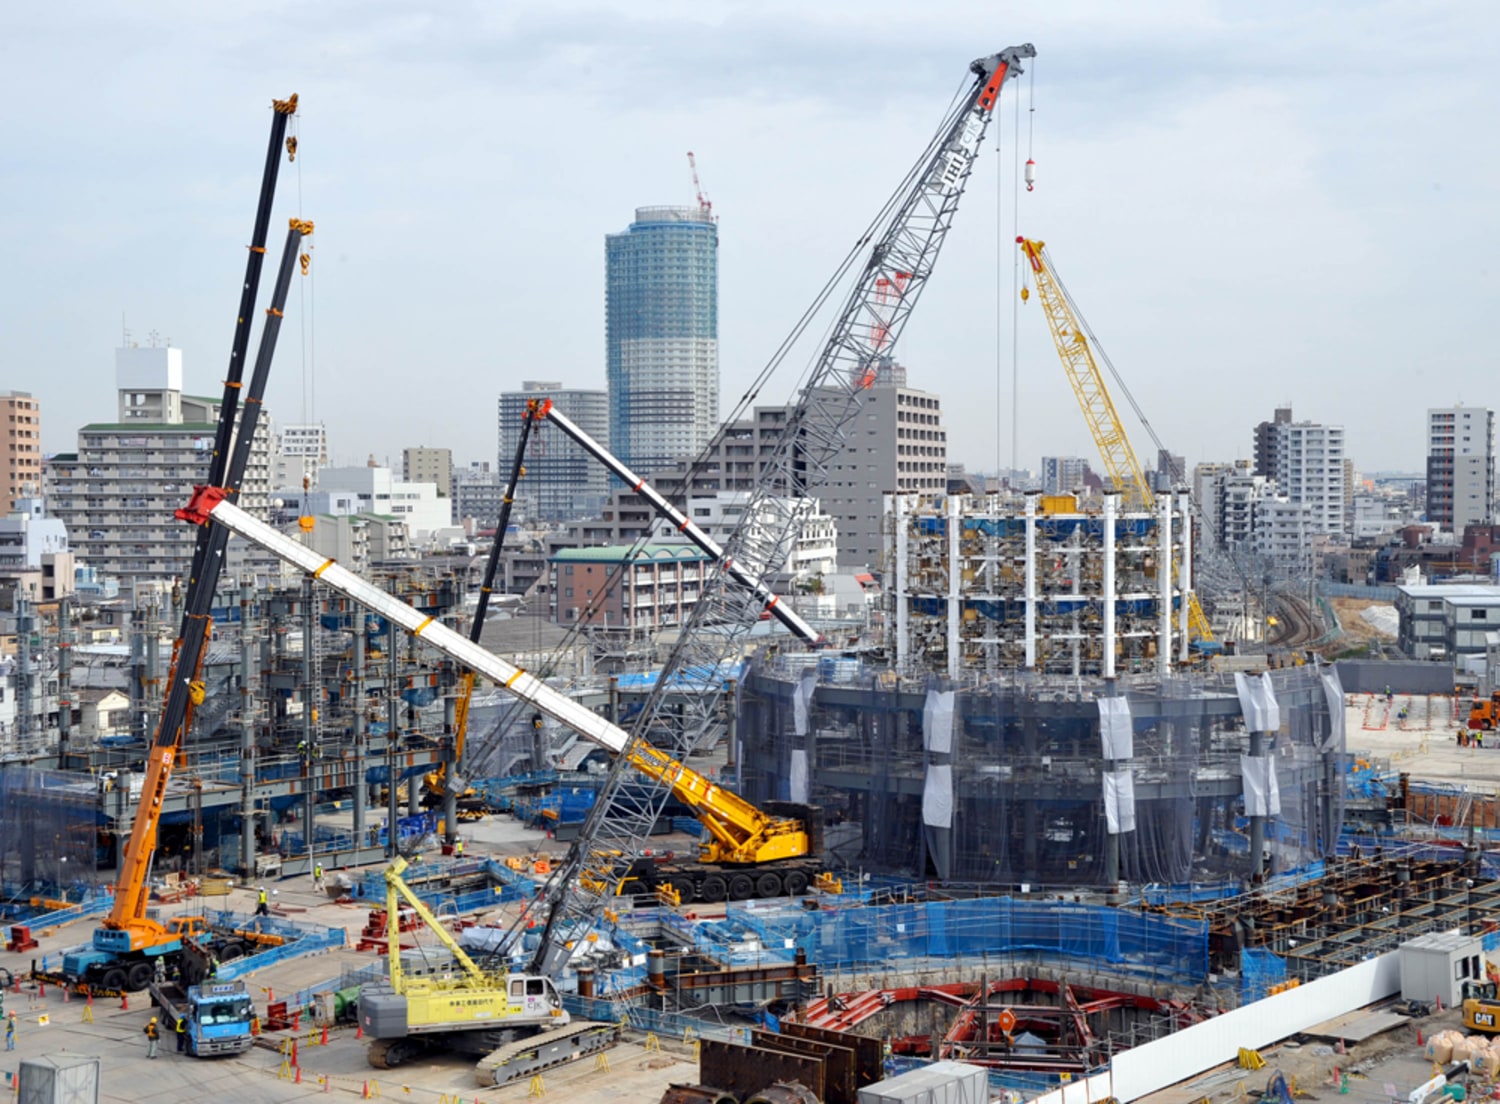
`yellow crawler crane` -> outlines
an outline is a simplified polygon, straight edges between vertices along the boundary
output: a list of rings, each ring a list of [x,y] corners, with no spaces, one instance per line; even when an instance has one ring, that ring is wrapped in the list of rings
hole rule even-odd
[[[1030,266],[1039,299],[1061,361],[1113,485],[1122,496],[1126,509],[1152,510],[1156,500],[1131,445],[1075,309],[1059,283],[1044,252],[1046,243],[1021,237],[1017,241]],[[1194,640],[1214,641],[1213,633],[1194,592],[1188,592],[1189,623]],[[1023,288],[1022,299],[1030,297]],[[1174,579],[1178,572],[1173,564]]]

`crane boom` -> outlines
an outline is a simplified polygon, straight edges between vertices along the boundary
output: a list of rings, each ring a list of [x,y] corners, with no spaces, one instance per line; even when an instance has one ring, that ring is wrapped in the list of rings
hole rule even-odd
[[[122,860],[112,909],[94,935],[99,950],[126,953],[170,938],[165,928],[146,917],[149,872],[156,850],[160,813],[176,755],[190,722],[193,705],[202,692],[198,674],[209,631],[208,615],[223,559],[224,534],[205,529],[196,539],[182,624],[176,642],[165,702],[148,759],[140,804]],[[235,423],[276,184],[287,123],[298,107],[296,94],[272,104],[272,121],[216,433],[209,474],[212,484],[239,488],[260,411],[266,369],[275,343],[290,272],[284,257],[285,280],[278,279],[277,289],[281,297],[268,317],[236,441]],[[295,232],[288,234],[288,249]]]
[[[531,432],[539,416],[540,407],[536,401],[529,401],[524,414],[517,447],[505,490],[469,636],[473,643],[478,644],[481,638],[500,560],[518,483],[524,472],[524,459]],[[463,765],[469,715],[475,681],[474,671],[468,670],[463,674],[455,712],[454,770],[461,770]],[[452,783],[446,763],[442,769],[440,784],[445,791]]]
[[[1155,508],[1155,495],[1148,485],[1073,304],[1057,280],[1043,242],[1022,237],[1016,239],[1028,262],[1057,352],[1115,489],[1123,496],[1127,509],[1148,510]],[[1189,623],[1193,636],[1201,640],[1214,640],[1212,629],[1194,592],[1187,594]],[[1174,579],[1178,571],[1173,563]]]
[[[770,574],[777,570],[804,516],[796,501],[824,483],[864,402],[862,395],[888,360],[942,249],[1004,83],[1020,74],[1020,62],[1036,54],[1028,43],[971,62],[972,84],[960,94],[886,209],[890,214],[870,236],[875,242],[808,376],[804,387],[726,545],[728,557]],[[546,885],[547,921],[530,965],[535,973],[557,974],[640,852],[670,790],[664,784],[648,795],[625,794],[628,763],[616,761],[581,833]],[[737,653],[761,612],[756,603],[723,569],[710,574],[636,722],[636,731],[667,741],[666,751],[680,762],[717,728],[721,704],[719,694],[672,695],[672,671],[716,670]],[[516,943],[522,930],[518,922],[508,938]]]
[[[669,786],[684,802],[696,810],[711,836],[703,851],[704,861],[752,863],[807,852],[807,834],[795,819],[772,816],[637,738],[524,670],[485,650],[478,644],[258,519],[230,501],[222,488],[197,487],[189,504],[175,513],[179,519],[203,526],[213,524],[243,537],[434,647],[442,654],[503,687],[507,692],[610,752],[619,753],[635,769]]]
[[[540,417],[548,419],[584,450],[606,467],[713,560],[733,582],[754,596],[763,609],[809,645],[818,645],[823,638],[762,580],[750,572],[696,524],[674,506],[649,483],[621,461],[557,409],[549,400],[542,404]]]

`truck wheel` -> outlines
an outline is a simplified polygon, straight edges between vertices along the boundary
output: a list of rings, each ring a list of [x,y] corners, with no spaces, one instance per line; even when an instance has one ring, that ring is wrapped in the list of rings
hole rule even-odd
[[[222,962],[231,961],[243,957],[246,950],[245,945],[238,942],[230,942],[220,949],[217,957]]]
[[[141,991],[147,988],[151,982],[154,972],[153,967],[150,963],[138,962],[130,966],[128,972],[128,987],[130,991],[135,992]]]
[[[780,897],[783,891],[782,880],[780,876],[773,872],[764,872],[756,880],[756,897],[761,898],[773,898]]]
[[[808,877],[804,872],[796,870],[786,872],[784,879],[786,896],[800,896],[806,891],[808,884]]]
[[[730,900],[737,901],[747,900],[754,896],[755,890],[755,883],[748,874],[734,874],[728,881],[728,895]]]
[[[690,878],[680,876],[669,879],[669,883],[678,896],[683,905],[691,904],[696,895],[696,887]]]
[[[706,877],[700,885],[700,895],[706,903],[718,903],[724,901],[728,892],[728,883],[722,875],[713,874]]]
[[[105,989],[117,992],[127,991],[128,987],[128,978],[125,969],[116,967],[109,969],[102,974],[101,985]]]
[[[0,966],[0,989],[9,990],[14,986],[14,976],[10,970]]]

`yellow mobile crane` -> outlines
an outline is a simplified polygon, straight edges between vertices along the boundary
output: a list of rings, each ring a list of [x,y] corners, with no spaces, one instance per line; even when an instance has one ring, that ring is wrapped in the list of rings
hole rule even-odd
[[[1152,510],[1156,499],[1144,475],[1098,366],[1084,328],[1068,296],[1057,279],[1045,251],[1045,242],[1022,237],[1016,239],[1030,266],[1039,299],[1060,358],[1115,489],[1122,495],[1127,509]],[[1190,630],[1195,640],[1211,642],[1215,637],[1194,592],[1188,592]],[[1021,290],[1023,300],[1030,298],[1027,288]]]

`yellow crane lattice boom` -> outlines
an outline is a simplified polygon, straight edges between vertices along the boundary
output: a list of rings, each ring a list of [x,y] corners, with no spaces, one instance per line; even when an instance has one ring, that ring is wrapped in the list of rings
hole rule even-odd
[[[1046,243],[1021,237],[1017,241],[1030,266],[1039,300],[1061,361],[1113,485],[1128,510],[1152,510],[1156,499],[1145,479],[1137,457],[1131,445],[1077,314],[1057,281],[1044,251]],[[1214,640],[1212,630],[1194,593],[1188,592],[1189,624],[1194,639]]]

